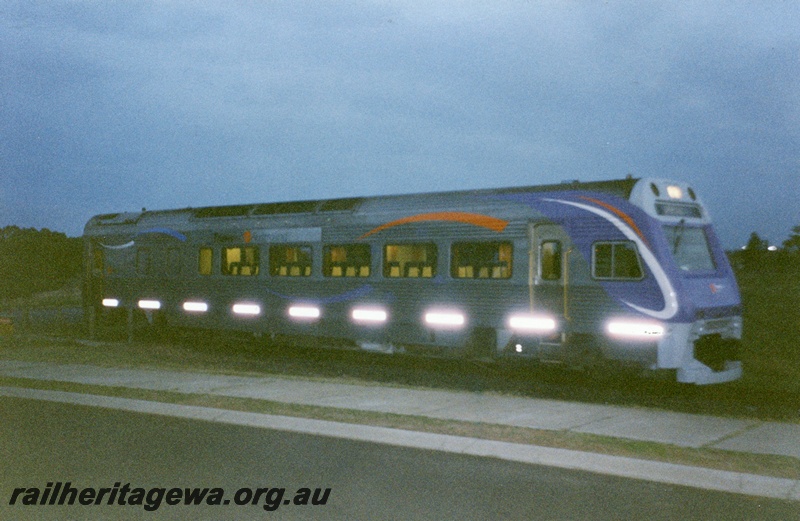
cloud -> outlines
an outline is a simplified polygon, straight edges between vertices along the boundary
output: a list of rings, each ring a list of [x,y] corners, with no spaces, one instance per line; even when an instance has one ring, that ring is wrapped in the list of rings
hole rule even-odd
[[[708,3],[657,4],[561,2],[249,2],[205,4],[176,2],[29,3],[6,7],[0,22],[0,67],[13,72],[0,86],[0,170],[14,188],[3,190],[0,221],[57,228],[62,223],[75,235],[91,213],[156,208],[470,188],[638,176],[680,177],[700,186],[723,228],[726,245],[746,239],[752,229],[777,239],[797,221],[777,223],[749,207],[733,212],[730,202],[746,205],[742,192],[765,207],[777,202],[781,219],[793,219],[784,184],[796,173],[798,142],[798,54],[797,7],[792,4]]]

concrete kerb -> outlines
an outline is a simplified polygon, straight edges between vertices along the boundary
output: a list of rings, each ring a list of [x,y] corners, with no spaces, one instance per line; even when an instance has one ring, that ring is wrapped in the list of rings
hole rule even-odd
[[[762,476],[622,457],[568,450],[405,430],[255,413],[77,393],[8,387],[0,387],[0,395],[9,397],[42,400],[160,415],[301,433],[412,448],[440,451],[482,457],[490,457],[531,464],[557,467],[690,487],[756,496],[800,501],[800,480]]]

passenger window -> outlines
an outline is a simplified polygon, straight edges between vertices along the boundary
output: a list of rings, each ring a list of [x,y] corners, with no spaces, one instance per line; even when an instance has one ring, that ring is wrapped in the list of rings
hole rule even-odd
[[[383,272],[385,277],[396,278],[431,278],[436,276],[437,268],[437,246],[432,243],[424,243],[420,244],[402,244],[386,245],[384,252]]]
[[[181,251],[177,248],[169,248],[166,253],[166,265],[164,268],[164,274],[171,276],[176,276],[181,274]]]
[[[311,275],[312,260],[311,247],[307,246],[283,245],[272,245],[269,250],[269,255],[270,275],[281,277],[306,277]]]
[[[540,277],[544,280],[552,281],[561,279],[562,273],[562,250],[560,241],[543,241],[540,246]]]
[[[138,248],[136,258],[137,273],[141,275],[150,275],[153,273],[152,262],[152,257],[151,252],[149,248]]]
[[[643,278],[643,273],[639,256],[635,243],[628,241],[617,242],[595,243],[593,250],[593,276],[598,279],[621,280],[639,280]]]
[[[451,251],[451,277],[458,278],[501,279],[511,278],[512,270],[512,244],[508,242],[460,242],[452,244]]]
[[[212,274],[212,266],[213,252],[212,248],[207,247],[199,248],[198,255],[198,274],[207,276]]]
[[[222,248],[221,271],[223,275],[244,276],[254,276],[258,274],[259,270],[259,248],[250,246],[252,247],[238,247]]]
[[[334,245],[326,246],[324,250],[323,265],[323,275],[327,277],[369,277],[371,268],[371,256],[370,245],[366,244],[350,244],[346,245]]]
[[[613,276],[612,260],[613,256],[613,244],[595,244],[593,255],[593,276],[596,278],[612,278]]]

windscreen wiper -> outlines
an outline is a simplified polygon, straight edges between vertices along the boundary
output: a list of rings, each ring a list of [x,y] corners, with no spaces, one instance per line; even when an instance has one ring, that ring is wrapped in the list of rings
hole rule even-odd
[[[685,228],[685,219],[681,219],[679,223],[678,227],[676,227],[676,232],[675,239],[673,245],[673,255],[677,254],[678,249],[681,242],[682,238]]]

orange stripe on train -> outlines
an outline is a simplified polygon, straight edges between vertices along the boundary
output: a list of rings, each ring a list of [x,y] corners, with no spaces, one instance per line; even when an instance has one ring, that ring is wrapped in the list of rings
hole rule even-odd
[[[434,212],[410,216],[386,223],[371,230],[360,237],[362,239],[386,229],[405,224],[432,221],[440,221],[459,222],[485,228],[499,233],[505,230],[508,221],[485,215],[465,212]]]
[[[597,199],[585,196],[581,196],[580,198],[594,203],[609,210],[625,221],[625,222],[639,237],[644,243],[649,245],[649,242],[639,228],[633,219],[633,218],[621,210],[611,205]]]

